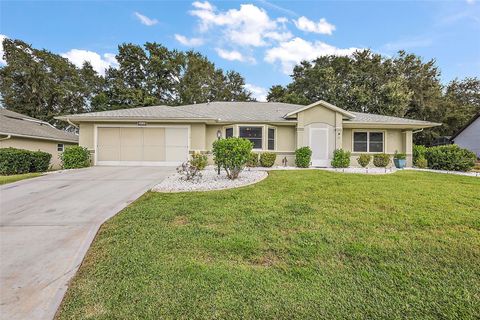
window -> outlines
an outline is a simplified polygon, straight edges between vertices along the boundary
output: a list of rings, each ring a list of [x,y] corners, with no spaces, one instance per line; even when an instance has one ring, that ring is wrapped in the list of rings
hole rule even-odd
[[[244,138],[250,140],[253,144],[253,148],[256,149],[262,149],[262,127],[240,127],[240,132],[239,136],[240,138]]]
[[[354,132],[353,137],[353,152],[370,152],[375,153],[384,151],[384,132]]]
[[[64,144],[57,144],[57,151],[62,152],[64,151]]]
[[[275,150],[275,129],[273,128],[268,128],[268,150]]]
[[[225,131],[225,138],[228,138],[233,137],[233,128],[226,128]]]

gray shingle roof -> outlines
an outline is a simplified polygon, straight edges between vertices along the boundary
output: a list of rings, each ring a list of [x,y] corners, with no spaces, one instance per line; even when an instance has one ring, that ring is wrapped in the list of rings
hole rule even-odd
[[[272,102],[212,102],[210,103],[204,103],[172,107],[168,106],[156,106],[124,109],[72,115],[68,116],[58,117],[60,119],[69,119],[73,121],[81,121],[107,119],[116,119],[120,120],[125,119],[159,120],[163,119],[210,120],[218,120],[222,122],[290,122],[293,121],[285,118],[287,114],[306,107],[301,105]],[[349,120],[345,120],[345,122],[360,123],[392,123],[396,124],[423,125],[431,124],[430,122],[372,114],[356,112],[351,112],[356,118]]]
[[[78,142],[78,136],[72,133],[60,130],[55,128],[49,124],[40,120],[30,117],[2,108],[0,108],[0,134],[18,136],[22,136],[35,137],[41,139],[70,142]]]

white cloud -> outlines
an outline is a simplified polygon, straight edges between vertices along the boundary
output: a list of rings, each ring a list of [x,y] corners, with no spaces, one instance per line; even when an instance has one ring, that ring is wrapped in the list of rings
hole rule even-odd
[[[473,4],[477,1],[475,0],[467,0],[465,1],[469,4]]]
[[[336,28],[333,24],[329,23],[325,18],[322,18],[317,22],[310,20],[304,16],[303,16],[294,21],[295,24],[298,29],[303,31],[317,33],[322,34],[326,34],[331,35],[332,33]]]
[[[256,62],[254,58],[252,57],[246,57],[241,53],[239,51],[233,50],[232,51],[226,50],[220,48],[216,48],[215,50],[220,57],[226,60],[233,61],[239,61],[243,62],[247,61],[248,62],[254,63]]]
[[[266,88],[261,87],[251,84],[246,83],[244,87],[249,91],[252,92],[252,96],[258,101],[266,101],[267,99],[267,95],[268,93]]]
[[[3,44],[3,40],[9,37],[5,36],[7,35],[0,34],[0,65],[6,65],[6,62],[3,57],[4,53]]]
[[[96,70],[99,74],[104,75],[107,68],[111,66],[113,67],[117,67],[118,63],[115,57],[115,54],[110,53],[106,53],[102,56],[96,52],[85,50],[75,49],[71,50],[61,55],[69,60],[78,67],[81,67],[85,61],[89,61],[95,71]]]
[[[152,26],[158,23],[158,20],[154,19],[152,19],[138,12],[134,12],[134,14],[139,21],[143,24],[147,26]]]
[[[219,12],[209,2],[193,2],[195,9],[190,11],[191,15],[199,19],[199,28],[201,32],[205,32],[214,27],[223,27],[223,32],[226,38],[226,40],[237,45],[258,47],[268,45],[267,39],[284,39],[291,38],[290,32],[281,32],[284,22],[271,19],[268,15],[265,10],[251,4],[242,4],[239,9],[233,9],[223,12]]]
[[[204,42],[205,41],[201,38],[188,38],[184,36],[179,34],[175,34],[175,39],[180,43],[185,46],[188,46],[193,47],[202,45]]]
[[[290,74],[294,66],[303,60],[312,60],[320,56],[329,55],[347,56],[360,49],[356,48],[349,48],[341,49],[320,41],[310,42],[298,37],[297,37],[287,42],[282,42],[276,47],[267,50],[264,60],[272,64],[279,61],[285,74]]]

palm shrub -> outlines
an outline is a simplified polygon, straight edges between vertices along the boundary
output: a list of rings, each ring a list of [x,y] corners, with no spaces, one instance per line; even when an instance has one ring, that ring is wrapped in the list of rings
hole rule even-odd
[[[226,139],[214,140],[212,152],[214,156],[214,160],[216,164],[224,169],[229,179],[236,179],[244,168],[249,158],[253,145],[249,140],[242,138],[233,137]]]
[[[363,153],[362,155],[361,153],[357,159],[358,164],[362,167],[364,168],[367,167],[371,160],[371,155]]]
[[[260,159],[259,159],[261,167],[271,167],[274,165],[276,158],[276,154],[271,152],[265,152],[260,154]]]
[[[70,146],[65,148],[60,157],[62,162],[62,166],[66,169],[81,168],[90,166],[90,154],[87,148],[79,146]]]
[[[295,152],[295,163],[297,167],[304,168],[308,168],[310,165],[311,161],[312,151],[310,147],[306,146],[304,147],[298,148]]]
[[[252,152],[250,152],[249,157],[246,164],[247,167],[257,167],[259,163],[259,157],[258,153]]]
[[[331,162],[332,167],[337,168],[345,168],[349,167],[350,163],[350,157],[351,153],[348,151],[341,149],[336,149],[333,154],[333,158]]]
[[[428,166],[433,169],[440,170],[465,171],[469,171],[475,166],[476,158],[476,154],[466,149],[461,148],[457,145],[445,145],[443,146],[439,146],[427,148],[425,153],[425,157],[428,162]]]
[[[378,153],[380,154],[375,154],[373,157],[373,162],[376,167],[387,167],[387,166],[390,162],[390,157],[388,154],[382,153]]]
[[[195,167],[199,170],[204,170],[207,165],[208,161],[207,156],[204,154],[199,153],[195,152],[191,157],[190,164],[191,165]]]

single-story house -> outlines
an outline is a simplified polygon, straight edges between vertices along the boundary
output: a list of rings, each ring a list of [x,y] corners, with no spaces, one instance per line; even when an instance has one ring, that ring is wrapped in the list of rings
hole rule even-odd
[[[190,152],[209,152],[215,139],[226,137],[242,137],[250,140],[257,152],[273,152],[277,154],[277,164],[281,164],[283,159],[287,159],[289,165],[294,165],[294,153],[297,148],[309,145],[313,151],[312,166],[330,166],[333,150],[341,148],[352,152],[352,165],[356,164],[356,157],[361,153],[387,153],[392,154],[396,151],[407,154],[408,164],[412,165],[412,136],[416,130],[436,126],[441,124],[424,121],[347,111],[324,101],[320,101],[306,106],[285,103],[267,102],[214,102],[173,107],[167,106],[154,106],[61,116],[57,118],[79,125],[79,144],[91,150],[95,165],[176,165],[187,159]]]
[[[477,158],[480,158],[480,111],[463,127],[457,132],[452,136],[450,140],[454,143],[473,152],[477,155]]]
[[[61,162],[59,156],[67,145],[78,145],[78,136],[72,133],[60,130],[46,122],[2,108],[0,108],[0,148],[6,148],[10,147],[34,151],[43,151],[52,154],[51,163],[51,167],[55,169],[60,168]]]

